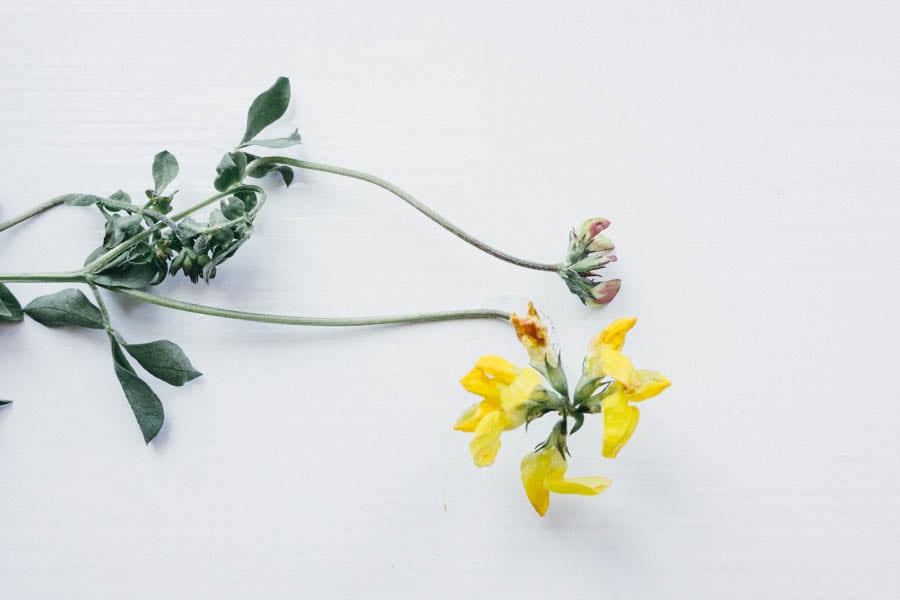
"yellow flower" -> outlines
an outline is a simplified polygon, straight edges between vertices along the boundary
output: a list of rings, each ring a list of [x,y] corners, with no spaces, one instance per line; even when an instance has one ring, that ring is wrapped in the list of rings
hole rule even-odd
[[[528,302],[528,314],[524,317],[519,317],[515,312],[510,316],[510,320],[520,341],[528,353],[531,364],[542,368],[545,364],[555,368],[558,364],[558,352],[553,346],[550,332],[547,327],[542,321],[532,302]]]
[[[466,432],[474,432],[475,436],[470,444],[470,451],[477,467],[492,465],[500,446],[500,436],[503,431],[514,429],[524,424],[526,415],[526,404],[534,391],[541,385],[542,379],[539,373],[530,367],[519,368],[499,356],[484,356],[477,360],[475,367],[460,381],[465,389],[483,398],[468,408],[454,425],[454,429]]]
[[[630,406],[630,402],[638,402],[657,395],[670,385],[670,381],[658,372],[642,369],[635,369],[630,359],[621,352],[627,334],[636,323],[636,318],[622,318],[612,323],[592,340],[583,368],[585,376],[596,378],[611,377],[614,381],[606,391],[601,403],[604,422],[603,445],[603,457],[614,458],[629,439],[637,426],[639,415],[638,407]]]
[[[566,479],[567,462],[555,446],[547,446],[536,452],[530,453],[523,458],[521,465],[521,477],[527,495],[532,505],[540,515],[544,516],[549,506],[549,492],[564,494],[597,495],[608,487],[613,482],[605,477],[593,476]]]

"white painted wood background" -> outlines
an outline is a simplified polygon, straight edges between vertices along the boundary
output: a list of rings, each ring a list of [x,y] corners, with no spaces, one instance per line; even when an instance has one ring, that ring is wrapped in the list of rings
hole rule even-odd
[[[292,78],[295,100],[279,133],[301,128],[300,157],[369,171],[396,181],[466,228],[513,253],[548,262],[563,254],[568,229],[586,217],[607,216],[621,261],[611,271],[625,281],[619,299],[605,310],[583,309],[552,275],[515,269],[465,246],[377,188],[327,175],[300,173],[295,187],[273,191],[254,238],[209,287],[170,280],[158,292],[247,310],[348,315],[492,305],[518,309],[531,297],[557,321],[568,371],[576,373],[588,339],[615,316],[640,316],[628,347],[637,364],[666,372],[674,386],[645,405],[637,434],[615,462],[600,458],[600,423],[591,421],[573,440],[572,473],[608,475],[615,485],[598,498],[555,497],[545,520],[533,514],[519,483],[519,458],[544,435],[545,424],[507,434],[496,465],[478,471],[452,422],[473,399],[456,382],[480,354],[499,353],[523,363],[525,355],[503,323],[478,322],[338,331],[287,329],[209,319],[113,300],[113,316],[131,340],[171,338],[183,346],[206,376],[180,390],[155,384],[166,406],[168,422],[158,441],[145,447],[115,380],[102,334],[45,329],[33,322],[0,328],[0,395],[17,401],[0,412],[0,598],[363,598],[390,597],[644,598],[895,598],[900,596],[897,355],[898,233],[900,229],[900,5],[895,2],[455,2],[7,1],[0,4],[1,219],[63,192],[144,191],[153,154],[167,147],[181,162],[180,199],[206,197],[218,157],[241,135],[248,102],[280,74]],[[61,209],[0,236],[0,272],[76,267],[99,240],[98,220],[89,209]],[[60,286],[10,285],[24,302]]]

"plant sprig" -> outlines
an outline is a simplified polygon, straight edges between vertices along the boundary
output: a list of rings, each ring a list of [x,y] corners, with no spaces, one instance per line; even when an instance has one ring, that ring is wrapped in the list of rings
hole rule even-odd
[[[598,291],[597,272],[616,257],[605,256],[612,244],[598,249],[590,232],[574,233],[564,262],[543,263],[515,257],[472,236],[398,186],[365,172],[282,156],[264,156],[248,152],[246,148],[285,149],[301,143],[298,129],[282,137],[258,137],[284,116],[291,99],[290,80],[280,76],[271,87],[256,97],[248,110],[244,133],[234,148],[223,155],[215,169],[214,194],[177,210],[183,199],[172,186],[180,174],[178,160],[168,149],[155,154],[151,168],[153,185],[145,191],[139,203],[121,189],[110,194],[70,193],[58,196],[0,224],[0,233],[57,206],[94,207],[103,222],[101,244],[86,257],[81,268],[69,272],[0,274],[0,282],[27,283],[40,282],[74,283],[89,286],[94,302],[74,287],[36,298],[23,308],[9,289],[0,283],[0,322],[21,322],[24,314],[47,327],[76,327],[104,330],[110,342],[115,373],[130,404],[146,442],[153,440],[164,423],[163,403],[130,363],[129,357],[150,375],[177,387],[201,375],[176,343],[164,339],[131,345],[111,322],[100,289],[164,307],[217,317],[292,325],[353,326],[479,318],[510,318],[507,312],[485,309],[463,310],[407,315],[337,318],[260,314],[206,306],[162,297],[142,291],[180,273],[195,283],[214,279],[222,265],[236,254],[253,235],[255,221],[266,201],[266,190],[247,179],[262,179],[274,173],[287,188],[294,181],[295,169],[321,171],[365,181],[389,191],[454,235],[496,258],[529,269],[557,272],[584,303],[599,305],[610,301],[618,289],[618,280],[603,282],[614,286]],[[194,215],[207,207],[213,207],[203,220]]]

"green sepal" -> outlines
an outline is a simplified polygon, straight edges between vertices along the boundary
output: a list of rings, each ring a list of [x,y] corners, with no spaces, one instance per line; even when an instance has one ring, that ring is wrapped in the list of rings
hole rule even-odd
[[[241,148],[255,146],[273,148],[284,148],[301,144],[301,137],[298,129],[295,129],[288,137],[259,140],[255,139],[242,143],[237,147]]]
[[[0,283],[0,322],[19,322],[23,320],[23,312],[20,304],[17,299],[6,286]]]
[[[201,376],[203,374],[195,369],[186,355],[178,345],[168,340],[161,340],[138,344],[128,344],[121,340],[120,342],[127,352],[149,373],[161,380],[174,386],[181,386],[188,382]]]
[[[12,403],[12,401],[8,400],[0,400],[0,406],[2,406],[7,405]]]
[[[240,143],[244,144],[250,141],[265,128],[283,116],[289,104],[291,93],[289,80],[285,77],[279,77],[271,87],[259,95],[253,102],[248,111],[246,129]]]
[[[583,425],[585,417],[583,413],[577,412],[571,416],[575,422],[574,426],[572,428],[569,433],[571,435],[576,433]]]
[[[165,149],[154,156],[152,168],[152,174],[154,182],[154,190],[157,195],[161,195],[164,190],[176,177],[179,171],[179,166],[177,160],[173,154]]]
[[[241,181],[245,175],[248,160],[246,155],[241,152],[232,152],[225,154],[216,168],[217,176],[214,181],[214,185],[215,189],[221,192],[226,190]]]
[[[141,430],[145,443],[152,441],[161,429],[164,422],[164,411],[161,401],[153,391],[136,373],[124,354],[120,345],[112,335],[109,336],[111,346],[115,373]]]
[[[74,326],[95,329],[101,329],[105,327],[101,312],[81,291],[73,288],[69,288],[56,293],[39,297],[35,299],[24,308],[24,312],[36,321],[48,327]]]

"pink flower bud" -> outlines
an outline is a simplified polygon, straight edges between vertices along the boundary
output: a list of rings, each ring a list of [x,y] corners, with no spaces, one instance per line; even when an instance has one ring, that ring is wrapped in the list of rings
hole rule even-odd
[[[577,232],[579,237],[585,240],[589,240],[597,235],[609,227],[610,221],[604,218],[596,218],[585,221],[581,224]]]
[[[615,249],[614,243],[604,235],[598,234],[593,236],[587,246],[586,250],[589,252],[601,252]]]
[[[586,301],[593,306],[602,306],[608,304],[615,298],[621,287],[621,279],[613,279],[602,282],[591,288],[591,294],[592,298]]]

